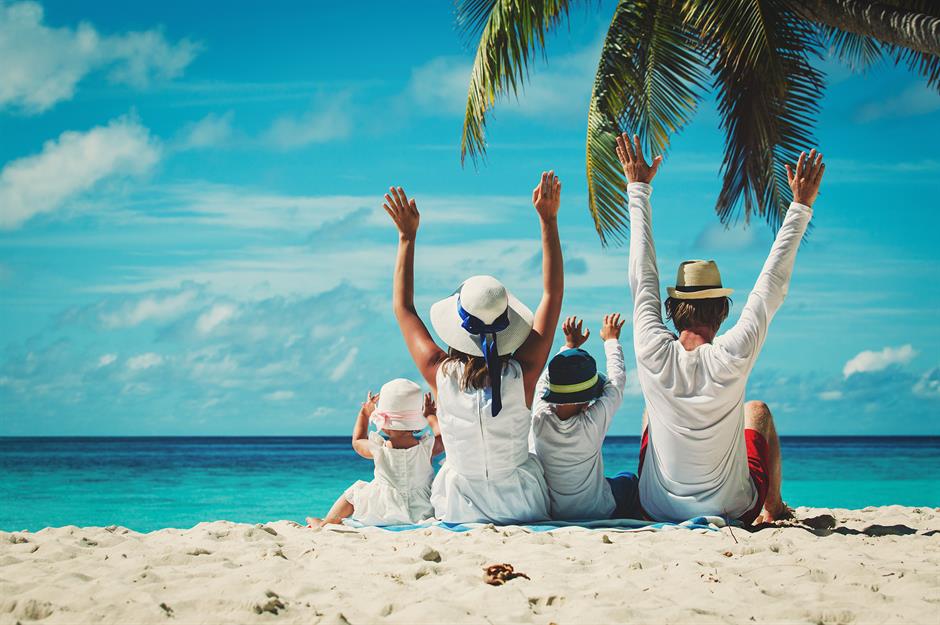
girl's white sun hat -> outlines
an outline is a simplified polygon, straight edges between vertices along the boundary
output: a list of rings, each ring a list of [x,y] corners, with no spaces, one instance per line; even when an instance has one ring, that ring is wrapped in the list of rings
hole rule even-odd
[[[492,327],[505,327],[495,332],[498,355],[510,355],[523,344],[531,331],[534,317],[532,311],[511,294],[500,281],[491,276],[481,275],[468,278],[453,295],[432,305],[430,312],[432,326],[443,341],[452,348],[472,356],[485,356],[482,345],[485,334],[472,334],[468,328],[473,329],[475,324]]]
[[[424,429],[428,424],[427,420],[423,413],[423,393],[419,385],[410,380],[401,378],[391,380],[381,387],[375,411],[371,415],[370,420],[378,429],[401,430],[407,430],[414,431]]]

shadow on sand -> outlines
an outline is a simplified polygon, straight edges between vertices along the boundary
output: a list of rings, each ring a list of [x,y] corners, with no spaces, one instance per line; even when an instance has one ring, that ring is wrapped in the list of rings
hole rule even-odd
[[[835,517],[828,514],[824,514],[813,517],[801,519],[791,519],[783,520],[772,523],[762,523],[746,529],[750,531],[759,531],[763,529],[793,527],[803,529],[818,536],[827,536],[832,534],[853,535],[861,535],[873,537],[913,535],[917,533],[917,529],[902,524],[894,525],[888,525],[872,524],[860,530],[839,526]],[[933,535],[940,532],[936,530],[925,532],[925,535]]]

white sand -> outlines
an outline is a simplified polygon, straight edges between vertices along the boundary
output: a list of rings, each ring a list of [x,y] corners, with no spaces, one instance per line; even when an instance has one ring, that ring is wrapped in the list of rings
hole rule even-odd
[[[766,529],[755,533],[729,529],[708,533],[685,531],[630,533],[568,529],[547,533],[531,533],[518,527],[486,528],[463,534],[434,529],[397,534],[377,530],[353,531],[342,528],[312,530],[281,521],[262,527],[224,522],[203,523],[189,530],[166,529],[144,535],[121,528],[53,528],[34,533],[0,533],[0,624],[27,623],[373,623],[517,622],[546,623],[670,622],[927,623],[940,623],[940,509],[889,507],[860,510],[797,510],[801,518],[830,512],[837,520],[836,533],[820,536],[796,527]],[[483,566],[506,561],[530,576],[496,588],[482,583]],[[868,530],[877,536],[853,533],[874,526],[900,526]]]

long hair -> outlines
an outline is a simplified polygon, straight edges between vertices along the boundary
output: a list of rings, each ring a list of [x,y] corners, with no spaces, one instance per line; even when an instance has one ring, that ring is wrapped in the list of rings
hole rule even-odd
[[[709,298],[694,300],[676,299],[669,296],[664,303],[666,318],[672,321],[678,333],[691,328],[705,326],[717,331],[721,324],[728,316],[730,311],[731,299],[727,297]]]
[[[460,375],[459,386],[460,390],[477,390],[490,387],[491,383],[487,369],[485,359],[481,356],[473,356],[449,347],[447,358],[440,364],[446,376],[455,373],[463,364],[463,369]],[[503,370],[512,357],[508,355],[502,355],[500,359]]]

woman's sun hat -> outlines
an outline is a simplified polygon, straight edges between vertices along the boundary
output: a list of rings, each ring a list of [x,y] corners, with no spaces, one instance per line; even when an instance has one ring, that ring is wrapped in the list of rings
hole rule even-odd
[[[429,424],[423,413],[423,393],[419,385],[410,380],[400,378],[389,381],[381,388],[377,405],[369,420],[379,429],[415,431],[424,429]]]
[[[725,297],[733,293],[733,289],[723,287],[719,270],[714,260],[689,260],[681,263],[678,270],[675,287],[667,287],[668,296],[675,299],[694,300],[712,298]]]
[[[590,402],[600,396],[607,380],[606,376],[597,371],[596,361],[587,351],[578,348],[564,350],[553,357],[548,366],[548,377],[549,383],[541,397],[544,401],[554,404],[576,404]]]
[[[533,313],[507,290],[501,282],[492,276],[481,275],[468,278],[451,296],[432,305],[430,312],[432,326],[443,341],[452,348],[472,356],[483,356],[486,361],[492,389],[492,413],[495,417],[501,409],[500,385],[501,371],[499,356],[511,354],[523,344],[531,331],[533,323]]]

